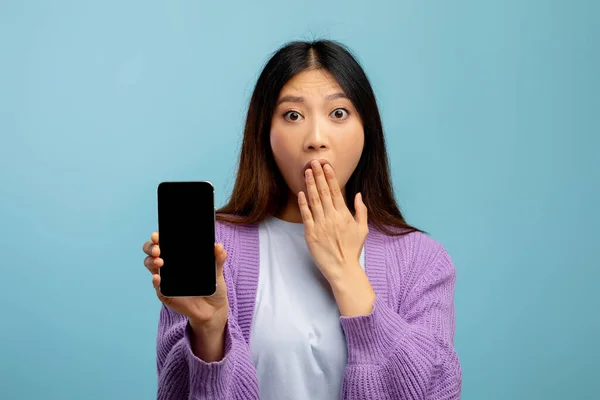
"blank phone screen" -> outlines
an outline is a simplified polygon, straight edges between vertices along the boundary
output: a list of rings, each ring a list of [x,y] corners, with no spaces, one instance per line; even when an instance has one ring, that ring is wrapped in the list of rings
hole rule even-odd
[[[164,262],[159,271],[161,277],[160,292],[167,297],[200,296],[209,296],[215,293],[216,287],[216,268],[214,252],[215,228],[214,188],[210,182],[162,182],[158,187],[157,193],[158,211],[158,227],[160,255]]]

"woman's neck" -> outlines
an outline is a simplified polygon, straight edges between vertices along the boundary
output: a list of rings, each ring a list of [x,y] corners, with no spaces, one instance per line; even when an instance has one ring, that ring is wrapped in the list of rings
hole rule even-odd
[[[298,203],[298,199],[297,195],[290,191],[288,196],[288,200],[286,205],[276,216],[277,218],[287,222],[296,223],[303,223],[302,217],[299,208]]]

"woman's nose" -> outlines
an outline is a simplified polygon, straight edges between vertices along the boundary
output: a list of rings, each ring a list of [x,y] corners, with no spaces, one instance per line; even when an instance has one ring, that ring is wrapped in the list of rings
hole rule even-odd
[[[306,149],[323,149],[329,146],[326,135],[323,127],[321,123],[315,122],[307,133],[306,135],[305,146]]]

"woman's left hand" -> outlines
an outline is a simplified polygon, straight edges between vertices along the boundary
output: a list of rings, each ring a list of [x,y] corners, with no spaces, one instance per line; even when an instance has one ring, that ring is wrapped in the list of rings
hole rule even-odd
[[[364,314],[370,312],[374,294],[366,276],[359,263],[359,258],[368,233],[367,209],[359,192],[354,199],[356,212],[354,217],[348,208],[332,168],[329,164],[322,168],[319,162],[312,162],[312,169],[307,169],[305,173],[308,197],[304,192],[300,192],[298,196],[299,206],[305,228],[305,236],[307,244],[315,262],[332,287],[343,315],[346,308],[348,314]],[[352,305],[345,301],[346,297],[362,298],[357,307],[363,311],[354,310],[358,304]]]

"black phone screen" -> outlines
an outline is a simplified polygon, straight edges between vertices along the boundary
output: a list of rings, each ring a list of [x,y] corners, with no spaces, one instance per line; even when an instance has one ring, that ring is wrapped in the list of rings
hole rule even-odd
[[[214,186],[209,182],[203,181],[193,182],[163,182],[158,185],[157,193],[158,213],[158,227],[160,256],[164,262],[163,266],[158,270],[161,277],[160,290],[163,295],[169,297],[198,296],[212,296],[216,290],[216,264],[214,252],[215,230]]]

